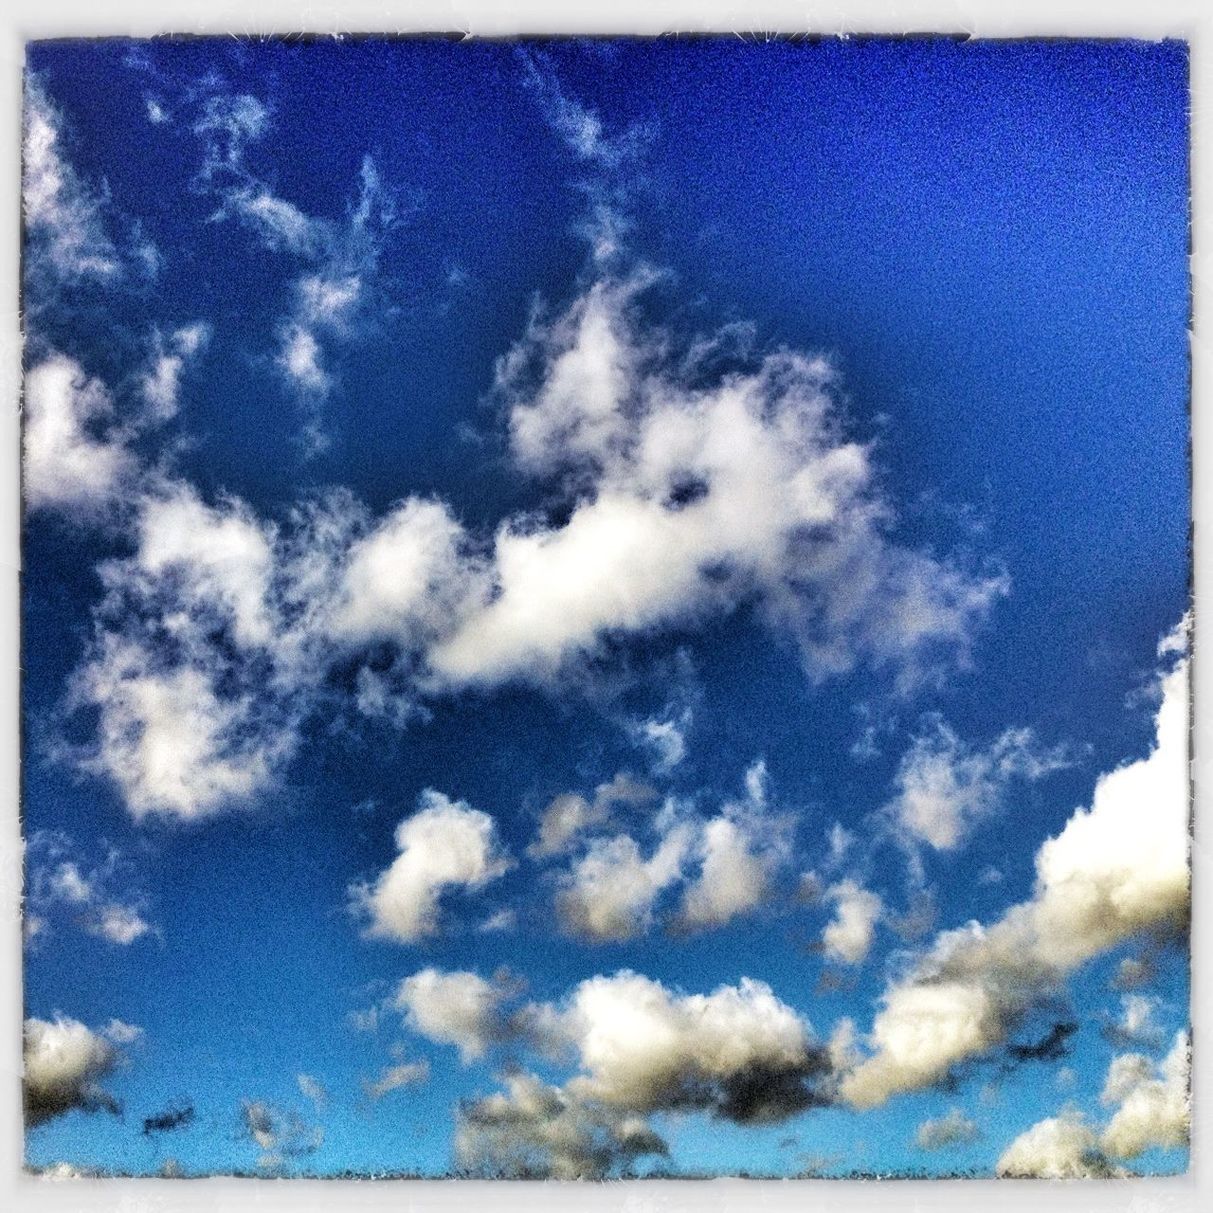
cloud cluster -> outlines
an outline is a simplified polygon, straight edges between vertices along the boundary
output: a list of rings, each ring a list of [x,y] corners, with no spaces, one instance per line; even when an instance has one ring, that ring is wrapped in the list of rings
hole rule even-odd
[[[1182,657],[1162,676],[1154,742],[1150,754],[1099,777],[1090,808],[1077,810],[1060,833],[1038,848],[1034,894],[987,927],[974,924],[941,934],[913,968],[886,988],[868,1040],[872,1053],[843,1078],[840,1092],[854,1106],[871,1107],[898,1093],[925,1087],[944,1079],[956,1066],[1000,1046],[1023,1013],[1046,995],[1059,989],[1069,971],[1117,944],[1147,931],[1167,935],[1185,930],[1189,911],[1188,661]]]
[[[461,1105],[455,1141],[456,1166],[471,1173],[510,1178],[598,1179],[625,1169],[644,1156],[668,1154],[667,1144],[642,1117],[624,1115],[613,1109],[580,1100],[528,1073],[515,1073],[505,1078],[505,1090]]]
[[[761,982],[747,979],[705,995],[676,993],[654,980],[626,970],[582,981],[561,1004],[529,1004],[517,1013],[532,1042],[552,1054],[569,1053],[578,1063],[577,1072],[558,1088],[520,1072],[508,1078],[505,1091],[462,1106],[456,1146],[463,1161],[493,1170],[585,1178],[606,1175],[643,1155],[665,1153],[665,1144],[645,1119],[657,1112],[704,1111],[739,1124],[776,1122],[823,1101],[830,1066],[827,1049],[818,1044],[808,1023]]]
[[[262,1100],[245,1100],[241,1107],[241,1128],[243,1136],[261,1151],[257,1164],[263,1170],[278,1170],[289,1160],[307,1156],[316,1152],[324,1142],[324,1129],[322,1125],[309,1125],[293,1110],[284,1111]]]
[[[1151,1149],[1183,1149],[1189,1145],[1191,1105],[1189,1084],[1190,1048],[1187,1032],[1179,1032],[1168,1055],[1155,1065],[1143,1054],[1123,1054],[1112,1059],[1100,1101],[1116,1110],[1102,1130],[1076,1111],[1068,1111],[1030,1127],[1010,1144],[995,1167],[999,1176],[1045,1178],[1099,1178],[1126,1174],[1119,1162],[1134,1159]]]
[[[430,788],[421,793],[418,811],[400,822],[394,838],[400,855],[372,882],[353,885],[351,893],[355,909],[368,918],[367,934],[412,944],[438,929],[439,899],[444,890],[455,887],[477,889],[504,874],[512,864],[498,840],[492,817]]]
[[[117,1068],[122,1056],[120,1046],[130,1043],[141,1034],[139,1029],[116,1020],[102,1030],[94,1030],[72,1018],[58,1017],[52,1021],[29,1017],[24,1024],[24,1111],[27,1125],[32,1128],[75,1109],[91,1112],[102,1110],[117,1114],[121,1109],[119,1103],[100,1083]]]
[[[176,412],[184,364],[204,347],[208,328],[197,322],[158,336],[133,411],[73,360],[51,353],[27,377],[27,500],[32,507],[101,514],[128,549],[102,567],[108,595],[97,611],[97,636],[76,682],[74,703],[101,715],[87,767],[114,780],[133,813],[193,818],[253,799],[290,757],[309,714],[343,690],[354,710],[403,722],[427,699],[512,682],[553,686],[625,641],[745,608],[795,642],[813,679],[843,673],[861,662],[886,671],[906,690],[967,655],[974,631],[1007,585],[1003,576],[902,543],[870,448],[849,435],[833,371],[825,361],[783,349],[759,353],[732,328],[709,338],[681,339],[653,322],[660,274],[628,263],[622,248],[607,261],[591,258],[591,275],[562,311],[537,311],[523,338],[499,360],[493,391],[514,466],[533,480],[546,509],[510,513],[488,529],[467,529],[445,502],[407,495],[377,518],[345,491],[312,498],[272,521],[231,496],[207,495],[136,453],[135,436]],[[217,203],[214,220],[241,222],[267,247],[300,263],[281,335],[280,366],[307,393],[320,397],[332,378],[321,360],[322,340],[361,326],[393,205],[371,164],[364,164],[358,197],[341,223],[309,216],[278,195],[249,166],[250,148],[268,132],[272,115],[252,96],[210,95],[191,124],[204,149],[197,190]],[[702,863],[737,879],[732,903],[745,904],[759,879],[731,823],[720,823],[700,843]],[[549,96],[555,126],[603,168],[604,137],[587,114]],[[685,717],[649,721],[643,736],[667,769],[681,758]],[[685,906],[687,923],[715,922],[731,913],[708,885]]]
[[[655,922],[660,902],[669,889],[682,888],[678,905],[669,905],[668,924],[676,930],[702,930],[717,927],[757,908],[767,897],[774,875],[788,857],[788,819],[768,807],[765,764],[759,759],[746,773],[746,796],[727,801],[714,816],[703,818],[672,798],[649,820],[647,845],[629,833],[593,832],[610,821],[601,787],[592,805],[577,796],[559,797],[548,807],[532,857],[577,848],[574,858],[559,878],[556,900],[557,915],[565,932],[591,942],[619,942],[644,934]]]
[[[967,746],[941,718],[935,717],[929,731],[915,738],[902,758],[895,778],[896,792],[887,809],[899,831],[938,850],[954,850],[980,821],[990,816],[1001,807],[1013,780],[1035,781],[1069,764],[1064,748],[1042,749],[1029,729],[1009,729],[984,749]]]
[[[158,931],[146,917],[145,897],[127,887],[120,891],[114,886],[129,886],[130,876],[127,864],[119,850],[109,848],[102,863],[87,868],[71,839],[60,832],[37,831],[29,839],[26,850],[26,938],[35,939],[45,935],[56,915],[66,912],[86,932],[121,946],[129,945]]]

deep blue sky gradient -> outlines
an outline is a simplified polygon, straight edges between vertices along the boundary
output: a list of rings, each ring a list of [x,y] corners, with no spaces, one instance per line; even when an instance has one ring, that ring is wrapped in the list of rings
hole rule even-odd
[[[634,248],[672,276],[658,294],[669,321],[697,331],[752,321],[760,345],[826,352],[839,369],[855,433],[875,443],[903,536],[1005,567],[1013,588],[979,636],[972,667],[905,702],[872,673],[811,685],[793,654],[743,612],[632,653],[638,665],[685,648],[695,672],[688,758],[662,787],[718,804],[760,755],[806,846],[836,820],[855,828],[888,798],[896,761],[925,712],[940,711],[975,745],[1021,724],[1081,755],[1075,766],[1027,788],[960,853],[928,864],[943,927],[991,917],[1030,890],[1034,848],[1089,797],[1096,774],[1148,750],[1151,706],[1134,698],[1188,601],[1188,63],[1182,44],[853,39],[755,44],[735,39],[546,44],[540,52],[565,89],[616,130],[643,123],[647,138],[632,202]],[[121,41],[31,44],[27,60],[68,122],[71,159],[166,255],[155,285],[109,304],[87,293],[44,320],[44,337],[113,384],[123,380],[148,330],[205,318],[215,333],[184,394],[182,471],[209,492],[230,491],[278,517],[308,488],[348,484],[378,511],[408,493],[440,493],[468,523],[492,523],[526,496],[505,465],[499,429],[484,403],[495,361],[524,330],[533,299],[568,300],[582,271],[580,170],[545,124],[515,44],[434,41],[168,42],[132,46]],[[53,759],[66,680],[82,657],[107,539],[40,517],[26,527],[24,561],[25,830],[64,829],[90,854],[106,839],[131,856],[163,936],[117,949],[66,926],[26,957],[26,1013],[139,1023],[147,1033],[111,1086],[128,1107],[125,1119],[73,1113],[30,1134],[28,1158],[154,1171],[168,1154],[199,1171],[253,1165],[256,1151],[237,1132],[242,1098],[300,1106],[295,1073],[311,1072],[331,1090],[324,1147],[301,1165],[324,1171],[448,1167],[453,1101],[493,1086],[488,1070],[463,1070],[450,1050],[407,1041],[434,1068],[431,1083],[367,1105],[357,1081],[383,1067],[399,1031],[353,1032],[345,1018],[422,964],[522,972],[536,997],[557,997],[583,977],[628,966],[691,992],[747,975],[764,979],[825,1032],[844,1013],[866,1024],[884,979],[879,959],[838,992],[818,992],[821,908],[755,916],[710,934],[594,947],[554,938],[545,899],[524,866],[484,895],[450,901],[452,929],[422,949],[361,940],[345,908],[347,884],[391,861],[393,827],[430,785],[494,814],[513,852],[524,850],[545,801],[644,765],[615,718],[660,707],[671,687],[644,681],[611,706],[517,689],[441,701],[403,733],[368,722],[336,734],[317,719],[283,786],[247,811],[193,825],[133,824],[112,788]],[[383,314],[336,362],[341,385],[326,410],[333,446],[311,462],[299,458],[296,405],[269,362],[293,266],[233,223],[206,223],[215,203],[192,188],[201,148],[186,124],[149,125],[148,94],[175,112],[207,76],[269,105],[274,130],[247,153],[259,174],[308,214],[343,216],[369,152],[403,215],[381,260]],[[838,1156],[837,1169],[988,1168],[1013,1136],[1069,1099],[1094,1107],[1110,1053],[1093,1007],[1114,1012],[1109,957],[1076,978],[1075,1090],[1060,1092],[1027,1066],[1004,1079],[989,1107],[978,1100],[989,1065],[951,1092],[907,1096],[876,1112],[812,1111],[783,1126],[744,1129],[692,1117],[665,1124],[680,1167],[793,1171],[802,1155]],[[957,1103],[987,1127],[982,1140],[943,1157],[914,1150],[913,1126]],[[156,1141],[139,1135],[139,1119],[178,1097],[196,1102],[196,1124]],[[1162,957],[1170,1027],[1187,1023],[1185,958]],[[499,936],[470,930],[491,902],[518,906],[521,929]],[[849,756],[869,712],[885,724],[880,755],[862,763]],[[904,894],[900,867],[868,874],[894,904]],[[991,862],[1006,872],[1000,886],[976,882]]]

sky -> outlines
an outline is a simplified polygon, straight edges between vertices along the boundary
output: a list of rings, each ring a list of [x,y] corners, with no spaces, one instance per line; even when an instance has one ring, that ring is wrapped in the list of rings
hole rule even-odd
[[[58,1173],[320,1175],[1112,1175],[1186,1170],[1188,1128],[1188,59],[1183,43],[918,39],[550,41],[197,39],[40,41],[27,46],[24,167],[23,762],[26,1162]]]

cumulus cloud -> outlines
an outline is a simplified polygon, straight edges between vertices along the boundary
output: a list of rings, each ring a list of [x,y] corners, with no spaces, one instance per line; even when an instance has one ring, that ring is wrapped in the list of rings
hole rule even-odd
[[[24,383],[24,436],[23,489],[27,509],[69,509],[100,510],[130,481],[138,467],[122,433],[113,426],[113,400],[102,382],[88,376],[77,362],[61,354],[53,354],[27,371]]]
[[[958,1065],[998,1047],[1026,1010],[1060,987],[1068,972],[1115,945],[1148,931],[1166,935],[1185,930],[1189,912],[1188,821],[1188,665],[1185,657],[1162,676],[1154,742],[1149,754],[1099,777],[1090,807],[1076,811],[1060,833],[1038,848],[1034,893],[987,928],[976,924],[942,933],[908,973],[887,986],[869,1038],[871,1053],[841,1083],[843,1098],[860,1107],[883,1103],[889,1096],[940,1082]]]
[[[814,1103],[818,1097],[812,1081],[823,1077],[828,1067],[825,1051],[816,1041],[809,1023],[778,998],[767,984],[744,977],[737,986],[722,986],[709,995],[681,995],[646,977],[627,970],[582,981],[549,1024],[549,1030],[570,1041],[582,1068],[568,1083],[570,1093],[634,1113],[703,1108],[742,1124],[779,1120]]]
[[[500,845],[492,817],[430,788],[420,795],[418,811],[400,822],[394,838],[400,853],[388,869],[371,883],[354,885],[351,891],[355,908],[369,918],[367,934],[412,943],[438,930],[439,899],[444,890],[457,886],[476,890],[505,873],[512,863]]]
[[[817,677],[850,669],[858,660],[900,665],[904,676],[926,649],[966,647],[969,630],[1006,586],[1000,576],[976,577],[894,543],[888,533],[889,506],[874,491],[870,451],[845,437],[827,364],[784,350],[705,388],[684,365],[670,366],[664,338],[644,329],[635,299],[651,285],[651,274],[596,281],[560,317],[534,323],[526,338],[499,364],[496,389],[507,417],[513,455],[521,468],[571,486],[573,511],[560,526],[506,522],[497,532],[493,553],[493,594],[430,654],[436,673],[453,681],[492,684],[520,677],[540,681],[555,677],[568,662],[595,654],[609,635],[650,631],[755,601],[766,619],[798,639],[809,671]]]
[[[210,338],[210,327],[200,321],[176,329],[167,336],[157,332],[154,339],[155,351],[151,364],[142,377],[140,386],[144,397],[157,420],[165,420],[175,416],[179,409],[181,381],[187,363],[203,349]]]
[[[552,315],[540,308],[522,339],[499,361],[494,390],[514,466],[530,476],[550,509],[510,513],[488,528],[468,528],[443,501],[406,497],[377,518],[347,491],[312,497],[272,523],[235,498],[211,496],[133,464],[124,430],[107,425],[104,389],[61,360],[33,384],[46,423],[26,429],[32,502],[111,496],[139,472],[139,491],[124,495],[135,552],[103,566],[108,595],[97,613],[98,635],[77,681],[77,704],[100,710],[99,738],[85,766],[114,780],[134,814],[194,818],[250,800],[268,786],[297,747],[299,727],[316,706],[351,686],[350,709],[404,723],[434,698],[515,681],[554,687],[620,643],[745,608],[797,645],[810,678],[821,679],[864,665],[884,671],[905,691],[967,656],[975,629],[1007,586],[1004,576],[903,543],[871,449],[850,433],[833,369],[824,360],[783,349],[756,354],[730,332],[688,340],[653,326],[651,302],[661,276],[643,268],[622,269],[623,256],[595,266],[579,295]],[[245,223],[266,245],[300,261],[282,332],[285,371],[318,389],[328,382],[324,341],[356,333],[373,303],[372,274],[393,207],[371,164],[364,166],[358,197],[341,223],[309,217],[272,193],[248,166],[249,148],[269,130],[270,113],[251,96],[207,99],[194,126],[205,152],[197,187],[219,202],[215,218]],[[738,820],[726,817],[700,839],[700,863],[720,871],[721,883],[687,895],[685,924],[714,924],[752,905],[767,867]],[[181,365],[203,335],[192,325],[163,340],[143,387],[149,414],[170,412],[178,396]],[[666,770],[681,757],[683,716],[655,717],[643,734]]]
[[[1121,997],[1121,1015],[1119,1021],[1105,1027],[1103,1034],[1118,1047],[1145,1047],[1157,1045],[1162,1037],[1156,1018],[1156,1013],[1160,1004],[1157,998],[1137,993],[1126,993]]]
[[[624,1169],[643,1156],[668,1154],[666,1142],[641,1117],[624,1115],[601,1105],[585,1101],[528,1073],[507,1075],[503,1091],[461,1105],[455,1143],[457,1165],[475,1174],[514,1178],[599,1179]]]
[[[952,1108],[942,1117],[923,1121],[916,1129],[914,1140],[917,1147],[922,1150],[933,1151],[971,1143],[982,1136],[978,1125],[959,1108]]]
[[[928,732],[916,737],[902,758],[895,778],[896,794],[887,810],[902,831],[938,850],[954,850],[980,821],[994,814],[1002,806],[1013,780],[1035,781],[1069,764],[1064,748],[1042,749],[1029,729],[1009,729],[984,749],[967,746],[941,718],[935,717]]]
[[[570,1098],[567,1093],[529,1074],[513,1074],[506,1078],[506,1091],[468,1102],[462,1105],[454,1148],[459,1167],[475,1174],[513,1178],[599,1179],[645,1155],[668,1153],[667,1144],[640,1119],[621,1117],[608,1111]]]
[[[746,797],[726,804],[721,813],[702,824],[695,853],[700,865],[698,877],[686,888],[677,921],[681,927],[694,930],[720,926],[760,905],[768,893],[774,872],[788,857],[787,820],[768,810],[766,763],[759,759],[745,773]]]
[[[662,891],[679,880],[692,837],[691,826],[684,824],[670,830],[646,859],[635,839],[627,835],[595,839],[564,878],[556,900],[557,913],[566,932],[594,941],[622,941],[644,932],[652,923],[655,902]]]
[[[1183,1148],[1189,1143],[1191,1106],[1189,1081],[1190,1047],[1186,1032],[1179,1032],[1167,1056],[1156,1067],[1142,1054],[1125,1054],[1115,1057],[1109,1069],[1101,1099],[1116,1109],[1101,1138],[1103,1148],[1110,1155],[1121,1158],[1134,1158],[1152,1147]]]
[[[120,1046],[136,1038],[139,1032],[115,1019],[108,1029],[94,1030],[76,1020],[61,1016],[52,1021],[29,1017],[24,1024],[24,1109],[27,1126],[34,1127],[74,1109],[90,1112],[102,1110],[117,1114],[121,1109],[119,1103],[100,1083],[115,1070],[121,1059]]]
[[[657,1112],[702,1111],[742,1124],[778,1122],[822,1100],[829,1067],[827,1050],[818,1044],[807,1021],[777,998],[767,984],[743,978],[736,986],[722,986],[708,995],[684,995],[627,970],[582,981],[561,1004],[530,1005],[523,1011],[533,1037],[551,1048],[561,1046],[577,1059],[578,1071],[558,1088],[522,1072],[508,1077],[504,1091],[462,1106],[456,1148],[465,1165],[509,1173],[579,1178],[604,1176],[647,1154],[665,1154],[665,1144],[645,1118]]]
[[[1015,1139],[997,1161],[996,1172],[1001,1178],[1071,1179],[1108,1178],[1120,1173],[1110,1163],[1099,1147],[1098,1135],[1085,1119],[1076,1112],[1039,1122]]]
[[[845,879],[830,887],[823,896],[835,906],[834,917],[823,930],[822,941],[826,955],[833,959],[849,965],[861,964],[867,957],[874,939],[875,927],[884,914],[883,902],[879,896],[850,879]]]
[[[642,805],[653,800],[656,795],[652,788],[637,782],[624,773],[619,773],[612,780],[597,787],[591,800],[574,793],[563,793],[554,798],[541,813],[538,834],[526,852],[533,859],[544,859],[566,852],[582,839],[588,830],[607,824],[615,808]]]
[[[445,972],[429,967],[401,981],[393,1001],[394,1007],[402,1013],[413,1030],[431,1041],[456,1046],[464,1063],[482,1058],[491,1046],[509,1038],[517,1032],[517,1022],[507,1005],[518,989],[504,975],[490,982],[472,971]]]
[[[593,804],[574,796],[558,797],[545,812],[539,836],[529,854],[540,857],[570,849],[579,840],[583,849],[559,878],[555,905],[563,928],[572,935],[592,941],[624,941],[646,932],[658,918],[659,903],[668,890],[682,887],[678,905],[669,912],[668,925],[681,931],[716,928],[761,905],[770,890],[773,874],[788,856],[788,818],[768,811],[765,764],[759,760],[745,773],[746,797],[727,801],[714,817],[697,817],[686,804],[670,798],[648,824],[651,840],[644,844],[628,833],[585,835],[610,819],[610,806],[625,795],[632,801],[650,798],[649,790],[618,779],[599,788]]]

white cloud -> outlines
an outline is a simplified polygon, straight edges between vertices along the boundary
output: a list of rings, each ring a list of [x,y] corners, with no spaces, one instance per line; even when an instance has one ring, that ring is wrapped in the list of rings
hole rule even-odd
[[[411,1086],[422,1085],[428,1081],[430,1073],[429,1062],[423,1059],[419,1061],[403,1062],[384,1068],[376,1079],[363,1081],[363,1091],[371,1100],[377,1100],[394,1091]]]
[[[835,905],[834,917],[826,926],[822,935],[822,942],[827,956],[848,965],[861,964],[867,957],[874,939],[875,927],[885,913],[881,897],[850,879],[845,879],[830,887],[824,897]]]
[[[594,941],[622,941],[644,932],[652,922],[654,905],[661,892],[679,880],[691,840],[691,828],[684,824],[670,829],[646,860],[634,838],[627,835],[594,839],[583,857],[578,860],[565,877],[556,899],[557,913],[566,932]]]
[[[464,1063],[480,1059],[492,1045],[508,1037],[513,1031],[511,1019],[505,1008],[508,999],[516,992],[516,987],[504,980],[487,981],[471,971],[443,972],[431,967],[405,978],[400,984],[392,1004],[403,1014],[412,1029],[431,1041],[456,1046]]]
[[[36,831],[27,843],[27,907],[41,926],[34,929],[33,937],[46,930],[49,918],[66,909],[85,932],[124,946],[157,931],[143,913],[145,899],[142,894],[131,890],[129,866],[120,852],[111,847],[99,866],[83,869],[79,858],[70,858],[78,852],[69,836],[58,832]]]
[[[244,1132],[248,1139],[261,1150],[258,1167],[267,1170],[277,1170],[289,1159],[310,1155],[320,1148],[325,1137],[323,1125],[307,1125],[294,1111],[283,1111],[264,1101],[247,1099],[242,1105],[241,1112]]]
[[[100,712],[95,751],[82,761],[85,769],[108,776],[118,785],[129,811],[137,818],[155,815],[184,820],[206,817],[234,803],[246,802],[268,786],[285,750],[294,746],[293,733],[258,717],[258,706],[251,695],[223,697],[216,686],[218,672],[202,663],[166,667],[145,645],[107,635],[90,661],[79,673],[74,691],[78,702],[96,706]]]
[[[1103,1103],[1118,1107],[1102,1134],[1102,1146],[1108,1154],[1122,1158],[1133,1158],[1153,1147],[1184,1148],[1189,1142],[1191,1106],[1189,1083],[1190,1047],[1186,1032],[1179,1032],[1168,1055],[1156,1066],[1139,1053],[1116,1056],[1111,1064],[1102,1096]]]
[[[829,1065],[806,1020],[776,997],[768,985],[744,977],[737,986],[722,986],[709,995],[680,995],[637,973],[622,971],[610,976],[598,976],[580,983],[549,1023],[548,1030],[564,1037],[576,1052],[581,1070],[565,1085],[569,1094],[640,1115],[662,1110],[711,1108],[719,1115],[743,1123],[779,1120],[815,1101],[810,1081],[821,1077]]]
[[[760,905],[768,893],[774,872],[788,858],[786,820],[769,813],[766,764],[759,759],[745,773],[746,799],[727,803],[720,814],[704,823],[699,836],[696,855],[700,863],[699,876],[687,887],[678,917],[679,926],[694,930],[720,926]]]
[[[1014,1140],[998,1160],[995,1170],[1000,1177],[1016,1178],[1071,1179],[1106,1178],[1117,1174],[1099,1148],[1098,1136],[1085,1119],[1075,1113],[1040,1121]]]
[[[454,887],[477,889],[502,875],[513,864],[500,845],[492,817],[430,788],[420,795],[418,811],[400,822],[394,838],[400,853],[388,869],[371,883],[355,885],[351,890],[355,907],[370,918],[366,934],[411,943],[437,931],[439,900],[444,890]]]
[[[943,1117],[926,1120],[919,1124],[915,1132],[915,1145],[922,1150],[938,1150],[973,1142],[981,1136],[981,1131],[974,1121],[958,1108],[952,1108]]]
[[[137,551],[102,568],[109,596],[97,613],[99,635],[77,681],[77,705],[100,708],[99,736],[84,765],[114,780],[133,814],[194,818],[245,802],[267,789],[297,747],[300,724],[330,687],[325,678],[337,666],[353,680],[352,708],[403,724],[423,712],[426,700],[510,681],[550,684],[610,643],[753,605],[763,620],[796,640],[811,678],[843,673],[859,663],[889,670],[903,689],[933,674],[944,651],[963,662],[973,630],[1006,585],[1000,574],[971,572],[896,541],[892,506],[878,493],[871,449],[847,436],[831,369],[821,360],[777,350],[722,375],[712,361],[727,334],[679,350],[674,339],[645,325],[637,299],[654,275],[604,273],[560,317],[536,323],[499,367],[497,386],[516,464],[544,478],[544,491],[567,510],[559,524],[525,511],[505,516],[492,534],[466,529],[443,502],[409,498],[376,519],[348,493],[333,492],[270,524],[236,499],[205,500],[197,490],[142,469],[143,486],[128,499]],[[373,299],[368,282],[392,208],[369,162],[346,222],[322,224],[267,202],[245,162],[246,147],[268,130],[268,113],[250,97],[211,98],[196,126],[207,150],[200,185],[274,244],[302,260],[290,321],[317,343],[299,366],[322,373],[318,335],[351,334]],[[106,497],[135,470],[119,433],[92,435],[102,397],[70,365],[58,367],[57,430],[27,429],[27,462],[41,435],[66,448],[31,476],[32,502],[79,494]],[[684,925],[715,925],[758,904],[777,858],[740,816],[725,814],[700,835],[699,861],[709,875],[686,892]],[[667,769],[681,757],[683,719],[667,715],[646,734]],[[152,393],[167,410],[179,386],[171,362],[152,374]]]
[[[638,728],[639,737],[655,756],[654,769],[659,773],[667,773],[681,763],[686,753],[686,732],[691,722],[691,715],[689,710],[676,720],[666,719],[651,719],[641,722]]]
[[[978,823],[1002,807],[1012,780],[1036,780],[1068,764],[1063,749],[1041,750],[1030,729],[1009,729],[983,750],[966,745],[941,718],[935,717],[930,731],[915,738],[901,760],[895,781],[898,793],[887,808],[898,826],[913,838],[940,850],[954,850]]]
[[[110,903],[97,908],[94,916],[86,921],[86,929],[114,943],[121,945],[128,945],[151,932],[153,928],[135,908],[115,903]]]
[[[455,683],[553,679],[567,663],[596,652],[607,635],[646,632],[757,599],[767,619],[796,636],[811,674],[844,672],[859,660],[900,665],[903,679],[919,675],[925,648],[965,648],[970,629],[1006,586],[999,576],[971,578],[925,554],[898,547],[888,536],[889,506],[874,493],[869,449],[843,437],[826,364],[788,352],[770,354],[753,368],[704,389],[685,366],[672,365],[662,336],[642,330],[635,301],[652,276],[599,280],[550,324],[536,321],[528,335],[499,365],[497,388],[509,421],[512,450],[519,465],[542,476],[562,476],[577,491],[571,515],[560,527],[507,520],[496,533],[492,569],[494,593],[430,654],[435,673]]]
[[[621,771],[610,781],[596,787],[592,801],[576,793],[563,793],[553,798],[541,813],[537,836],[526,851],[532,859],[542,859],[565,853],[583,840],[588,831],[606,824],[617,807],[634,807],[652,801],[656,795],[652,788],[637,782]]]
[[[24,378],[24,500],[30,510],[45,508],[97,510],[108,503],[132,478],[138,468],[121,432],[113,424],[113,402],[103,383],[88,377],[78,363],[60,354],[53,354],[33,367]]]
[[[1012,907],[989,928],[974,924],[941,934],[908,974],[893,981],[886,990],[870,1034],[871,1055],[842,1079],[841,1095],[855,1106],[873,1106],[900,1092],[926,1087],[943,1079],[955,1065],[999,1046],[1020,1015],[1044,995],[1056,990],[1071,970],[1111,947],[1144,932],[1170,933],[1185,928],[1188,915],[1188,662],[1184,658],[1162,677],[1155,741],[1150,754],[1099,777],[1090,808],[1077,810],[1058,835],[1045,841],[1036,854],[1036,885],[1030,899]]]
[[[1123,1047],[1156,1045],[1162,1036],[1156,1019],[1156,1012],[1160,1004],[1158,998],[1138,993],[1125,993],[1121,999],[1121,1016],[1120,1021],[1105,1028],[1105,1034],[1117,1045]]]
[[[156,334],[155,344],[156,348],[152,364],[141,379],[142,392],[157,419],[163,420],[175,416],[179,408],[181,378],[188,361],[199,354],[210,338],[210,327],[200,321],[174,330],[167,339],[160,333]]]
[[[552,1178],[562,1180],[600,1179],[646,1155],[669,1153],[665,1141],[640,1117],[630,1116],[577,1097],[530,1074],[516,1073],[505,1077],[505,1090],[470,1102],[461,1108],[455,1142],[456,1159],[462,1169],[492,1177]]]
[[[116,1045],[134,1039],[126,1033],[116,1033],[114,1040],[73,1019],[59,1016],[53,1022],[31,1017],[24,1023],[24,1106],[27,1125],[34,1127],[72,1110],[120,1112],[120,1105],[100,1084],[115,1068],[121,1056]]]
[[[94,189],[80,178],[63,152],[62,119],[35,76],[27,74],[25,85],[22,198],[28,256],[35,258],[35,270],[47,269],[56,279],[70,284],[85,279],[111,281],[123,273],[122,257],[108,231],[107,200],[104,193]]]

